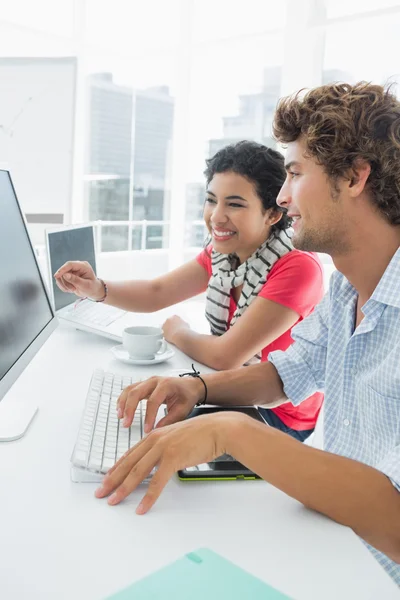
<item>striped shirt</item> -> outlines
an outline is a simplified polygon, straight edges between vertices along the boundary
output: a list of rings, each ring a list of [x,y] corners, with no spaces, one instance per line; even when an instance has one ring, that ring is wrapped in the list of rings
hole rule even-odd
[[[390,262],[372,295],[362,308],[364,318],[354,330],[356,305],[358,296],[357,291],[341,273],[335,272],[331,279],[330,290],[312,314],[292,329],[292,336],[295,342],[285,352],[277,351],[270,354],[269,359],[277,369],[284,385],[285,392],[295,406],[319,389],[325,393],[324,412],[324,450],[359,461],[377,469],[386,475],[400,493],[400,247]],[[400,586],[400,565],[390,560],[387,556],[368,545],[370,550],[396,583]]]

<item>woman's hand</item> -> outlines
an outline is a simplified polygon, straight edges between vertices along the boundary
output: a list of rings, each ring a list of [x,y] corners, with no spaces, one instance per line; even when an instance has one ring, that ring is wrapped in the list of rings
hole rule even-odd
[[[103,284],[96,276],[90,264],[85,261],[69,261],[62,266],[54,275],[58,287],[65,292],[71,292],[81,297],[88,297],[94,300],[103,298],[104,294],[104,288]]]
[[[166,341],[175,344],[176,342],[176,338],[180,331],[190,329],[190,325],[178,316],[174,315],[166,320],[162,327]]]
[[[240,427],[243,419],[250,419],[234,412],[225,412],[197,417],[153,431],[127,452],[106,475],[101,486],[95,493],[98,498],[102,498],[112,493],[108,500],[109,504],[113,505],[117,504],[127,497],[152,471],[154,467],[158,467],[150,483],[146,493],[136,510],[137,514],[144,514],[153,506],[172,475],[179,470],[205,462],[209,462],[226,451],[226,440],[233,428]]]

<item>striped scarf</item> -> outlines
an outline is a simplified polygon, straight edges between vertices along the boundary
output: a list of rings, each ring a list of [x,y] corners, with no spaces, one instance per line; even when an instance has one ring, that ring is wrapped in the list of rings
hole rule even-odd
[[[243,263],[236,267],[238,260],[236,254],[220,254],[213,249],[211,254],[212,272],[207,289],[206,310],[206,317],[210,324],[211,334],[220,336],[228,330],[229,311],[231,294],[231,289],[243,285],[242,291],[234,314],[231,321],[230,326],[234,325],[237,320],[244,312],[258,294],[266,282],[269,273],[275,262],[293,249],[291,241],[292,230],[283,230],[273,234]],[[261,359],[261,350],[245,364],[259,363]]]

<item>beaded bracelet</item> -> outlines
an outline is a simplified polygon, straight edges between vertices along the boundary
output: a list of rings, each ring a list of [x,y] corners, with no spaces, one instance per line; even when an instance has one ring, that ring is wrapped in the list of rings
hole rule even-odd
[[[103,301],[107,298],[108,292],[108,288],[106,283],[100,278],[96,278],[102,283],[104,290],[104,295],[101,299],[95,300],[94,300],[90,298],[87,298],[93,302],[105,302]]]
[[[206,404],[208,392],[206,384],[202,377],[200,376],[200,372],[195,370],[194,364],[192,364],[192,368],[193,370],[194,371],[181,374],[178,376],[181,377],[188,376],[200,379],[204,385],[205,393],[204,399],[195,404],[196,407],[201,406]]]

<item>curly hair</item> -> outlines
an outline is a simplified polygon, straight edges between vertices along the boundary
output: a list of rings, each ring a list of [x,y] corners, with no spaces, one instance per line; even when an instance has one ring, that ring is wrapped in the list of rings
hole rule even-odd
[[[367,189],[373,202],[384,217],[393,225],[400,225],[400,103],[391,91],[391,86],[384,87],[365,82],[360,82],[355,85],[337,83],[326,85],[310,90],[302,97],[302,91],[279,101],[273,125],[274,137],[283,144],[295,141],[301,136],[305,140],[308,155],[314,158],[320,164],[335,187],[340,178],[351,179],[351,171],[360,159],[370,164],[371,171],[367,181]]]
[[[282,213],[281,219],[271,227],[271,233],[289,228],[292,222],[286,213],[286,209],[279,207],[275,202],[286,177],[283,156],[278,152],[259,143],[244,140],[224,147],[211,158],[206,160],[207,167],[204,173],[208,185],[216,173],[233,172],[244,177],[255,186],[255,190],[261,201],[265,211],[272,208],[278,213]]]

